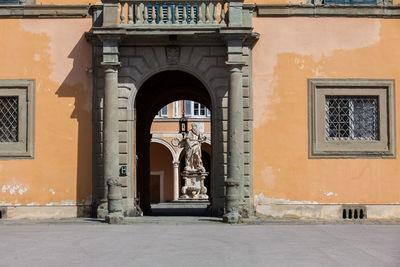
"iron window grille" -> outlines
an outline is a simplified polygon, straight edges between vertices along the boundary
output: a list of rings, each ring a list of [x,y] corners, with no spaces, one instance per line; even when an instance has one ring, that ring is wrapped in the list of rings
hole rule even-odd
[[[8,96],[6,97],[0,97],[0,143],[14,142],[18,142],[18,96]]]
[[[378,97],[374,96],[326,96],[325,106],[326,116],[326,140],[379,140],[379,122]]]

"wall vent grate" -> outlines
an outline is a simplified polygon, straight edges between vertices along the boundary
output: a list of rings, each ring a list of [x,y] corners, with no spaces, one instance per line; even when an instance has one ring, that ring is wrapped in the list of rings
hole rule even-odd
[[[367,210],[365,205],[343,205],[342,208],[342,219],[351,220],[357,220],[366,219],[367,217]]]

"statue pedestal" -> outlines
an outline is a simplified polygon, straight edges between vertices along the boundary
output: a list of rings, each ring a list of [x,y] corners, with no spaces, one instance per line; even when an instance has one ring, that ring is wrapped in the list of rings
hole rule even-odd
[[[179,199],[182,200],[191,200],[208,199],[207,190],[207,189],[204,185],[204,181],[206,177],[210,173],[204,172],[197,172],[185,171],[181,174],[184,181],[184,186],[182,186],[182,191],[181,189],[182,194]]]

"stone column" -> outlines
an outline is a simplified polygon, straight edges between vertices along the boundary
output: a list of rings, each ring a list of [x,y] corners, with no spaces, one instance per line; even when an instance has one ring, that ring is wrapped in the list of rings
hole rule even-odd
[[[240,221],[241,217],[239,213],[239,204],[241,196],[241,190],[240,186],[244,173],[243,154],[244,150],[243,139],[243,105],[242,82],[242,67],[244,63],[242,60],[242,39],[236,37],[227,39],[228,49],[228,60],[226,63],[230,72],[230,79],[228,97],[228,146],[227,150],[228,154],[228,169],[227,178],[225,182],[226,188],[226,209],[223,218],[224,222],[232,223],[236,223]]]
[[[118,108],[118,69],[120,65],[118,58],[118,44],[119,38],[113,37],[103,37],[103,60],[102,64],[105,76],[103,110],[103,136],[104,178],[108,187],[108,193],[107,197],[108,201],[108,214],[106,217],[106,222],[111,223],[119,223],[123,221],[122,199],[121,186],[119,179],[119,145],[118,147],[119,137]]]
[[[178,200],[179,196],[179,163],[181,162],[177,161],[174,161],[173,164],[174,171],[173,174],[173,200]]]

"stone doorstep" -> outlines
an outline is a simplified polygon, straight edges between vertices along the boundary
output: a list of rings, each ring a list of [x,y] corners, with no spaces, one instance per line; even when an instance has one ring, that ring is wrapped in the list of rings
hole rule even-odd
[[[175,200],[177,201],[166,202],[164,203],[152,204],[152,209],[186,209],[190,208],[197,209],[207,209],[210,204],[211,203],[207,200]]]

